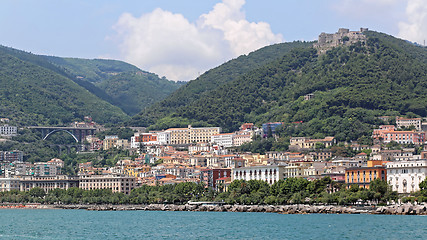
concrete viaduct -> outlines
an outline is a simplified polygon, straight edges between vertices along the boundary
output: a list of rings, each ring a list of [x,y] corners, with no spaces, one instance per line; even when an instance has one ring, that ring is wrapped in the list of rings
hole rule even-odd
[[[66,132],[72,136],[77,143],[82,143],[84,140],[86,136],[90,135],[94,135],[94,134],[96,130],[95,128],[87,128],[67,127],[48,127],[50,126],[44,127],[34,126],[30,126],[29,129],[33,129],[41,131],[44,140],[46,139],[52,134],[59,131],[63,131]]]

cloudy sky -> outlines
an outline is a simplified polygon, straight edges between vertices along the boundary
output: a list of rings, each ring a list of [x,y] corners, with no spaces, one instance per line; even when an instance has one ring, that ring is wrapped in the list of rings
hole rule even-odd
[[[354,30],[364,27],[422,44],[427,40],[427,0],[246,0],[73,0],[2,0],[0,11],[0,44],[20,49],[34,53],[67,57],[94,58],[106,58],[123,60],[141,68],[172,80],[191,80],[206,71],[242,54],[246,54],[259,48],[270,44],[298,40],[314,41],[321,32],[336,32],[338,28],[342,27]]]

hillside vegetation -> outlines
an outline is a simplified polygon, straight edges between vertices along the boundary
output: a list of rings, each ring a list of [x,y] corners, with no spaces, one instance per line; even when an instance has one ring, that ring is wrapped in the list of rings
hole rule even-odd
[[[0,47],[0,116],[12,119],[13,123],[20,125],[36,125],[40,124],[61,125],[76,120],[81,120],[86,115],[92,116],[94,120],[103,123],[116,123],[125,120],[128,116],[118,108],[98,98],[74,82],[62,71],[42,58],[32,54],[5,47]]]
[[[191,81],[177,90],[164,100],[153,105],[134,117],[128,124],[136,126],[148,126],[157,122],[159,128],[164,128],[170,126],[184,125],[189,122],[184,119],[175,118],[173,119],[167,118],[168,114],[174,113],[177,109],[184,108],[193,102],[208,96],[210,92],[229,82],[230,82],[255,69],[269,63],[281,57],[292,49],[299,48],[306,48],[312,46],[311,42],[297,42],[276,44],[262,48],[247,55],[243,55],[208,71],[203,74],[195,80]]]
[[[50,62],[59,67],[72,76],[75,82],[84,87],[97,96],[106,101],[121,108],[125,112],[129,115],[134,115],[154,103],[164,99],[185,83],[170,81],[165,78],[160,78],[155,74],[144,71],[130,64],[120,61],[115,60],[70,58],[48,57],[44,56]]]
[[[287,135],[298,136],[328,135],[335,136],[340,140],[352,140],[368,134],[374,125],[382,123],[375,116],[390,114],[396,114],[425,117],[427,113],[427,49],[386,35],[374,32],[366,32],[368,38],[366,46],[360,43],[347,47],[337,47],[320,56],[314,48],[293,49],[281,58],[247,73],[204,94],[199,98],[172,112],[158,121],[154,128],[163,128],[173,124],[190,123],[219,126],[226,131],[234,131],[242,122],[253,122],[259,125],[269,121],[281,121],[287,123],[283,130]],[[316,98],[304,102],[304,94],[314,93]],[[167,99],[160,104],[169,103]]]

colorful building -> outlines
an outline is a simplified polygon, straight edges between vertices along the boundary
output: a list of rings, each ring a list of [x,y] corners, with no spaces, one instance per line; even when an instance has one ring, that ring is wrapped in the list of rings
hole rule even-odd
[[[205,169],[201,170],[200,181],[205,184],[205,187],[210,188],[216,189],[216,183],[218,179],[226,177],[231,177],[231,169],[227,168],[218,168],[214,169]]]
[[[387,171],[385,165],[386,161],[368,161],[368,167],[357,167],[347,168],[345,171],[345,182],[349,185],[357,184],[359,187],[368,188],[371,181],[376,179],[380,179],[386,181],[387,179]]]

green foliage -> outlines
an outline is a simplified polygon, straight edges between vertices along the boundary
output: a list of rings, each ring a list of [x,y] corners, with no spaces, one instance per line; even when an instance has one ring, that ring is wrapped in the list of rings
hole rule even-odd
[[[156,74],[140,71],[137,72],[130,72],[122,73],[110,77],[101,82],[97,83],[96,85],[112,98],[114,104],[122,109],[123,111],[132,116],[140,112],[151,105],[165,98],[185,83],[181,82],[173,82],[163,78],[159,78]]]
[[[390,150],[402,150],[402,148],[400,144],[394,141],[390,141],[390,142],[386,144],[386,148],[388,148]]]
[[[160,78],[155,74],[144,71],[130,64],[123,62],[114,60],[66,58],[52,57],[44,57],[50,62],[59,67],[72,76],[74,81],[100,98],[114,105],[119,107],[125,112],[130,115],[134,115],[155,102],[160,101],[184,84],[184,82],[177,82],[169,81],[164,78]]]
[[[361,137],[371,135],[372,128],[384,123],[376,117],[390,113],[404,115],[412,113],[419,116],[427,117],[427,62],[421,57],[426,55],[427,48],[417,47],[403,41],[378,33],[369,33],[366,47],[360,43],[335,48],[320,56],[314,48],[293,49],[280,58],[258,65],[251,65],[251,69],[210,89],[202,77],[193,81],[168,98],[133,119],[132,124],[149,125],[162,118],[183,119],[187,121],[222,127],[225,132],[236,131],[242,122],[253,122],[258,125],[270,121],[281,121],[286,123],[282,131],[284,136],[312,136],[316,134],[327,136],[335,136],[338,141],[347,141],[361,139],[365,144],[371,141]],[[218,78],[226,68],[231,68],[233,61],[214,69]],[[305,102],[303,96],[310,93],[315,93],[315,98]],[[215,72],[213,71],[206,73],[206,77]]]
[[[125,195],[121,193],[114,193],[109,189],[85,190],[77,188],[71,188],[67,190],[59,189],[55,189],[46,193],[40,188],[34,188],[27,192],[12,191],[8,192],[0,192],[0,202],[9,202],[24,203],[28,202],[78,204],[144,204],[163,203],[184,204],[190,201],[221,201],[231,204],[285,204],[308,203],[319,203],[330,204],[334,203],[342,205],[349,204],[353,204],[360,201],[365,202],[371,201],[378,203],[384,203],[390,200],[396,200],[397,196],[396,192],[392,192],[385,182],[378,181],[374,182],[369,189],[360,188],[354,185],[349,189],[341,187],[328,177],[317,180],[311,181],[301,178],[289,178],[285,180],[280,180],[271,186],[264,181],[256,180],[245,181],[241,180],[236,180],[231,183],[227,192],[216,192],[211,189],[206,188],[201,184],[190,182],[185,182],[173,185],[155,186],[144,185],[133,190],[130,195]],[[407,201],[421,200],[422,196],[402,200]],[[340,190],[329,194],[327,190],[332,188]]]
[[[421,195],[427,198],[427,176],[426,179],[419,184],[420,190]]]
[[[85,89],[74,82],[65,72],[51,64],[41,57],[20,51],[0,46],[0,109],[1,117],[7,117],[12,119],[13,123],[19,125],[62,125],[74,121],[82,121],[84,116],[88,115],[92,116],[95,121],[102,123],[110,122],[115,123],[126,119],[127,115],[118,108],[102,100],[90,93]]]
[[[312,43],[306,42],[294,42],[290,43],[285,43],[277,44],[260,49],[247,55],[243,55],[224,64],[208,71],[203,74],[195,80],[191,81],[187,84],[179,89],[164,100],[143,111],[134,117],[128,124],[134,126],[148,126],[158,122],[158,120],[168,116],[173,117],[179,117],[172,114],[178,109],[186,109],[192,103],[212,94],[212,92],[225,84],[237,79],[257,68],[272,62],[281,57],[292,49],[303,47],[310,47]],[[169,125],[167,126],[154,126],[155,129],[165,129],[171,127],[176,127],[176,125]],[[206,125],[210,124],[205,120],[201,120]],[[192,122],[201,122],[191,118]]]

